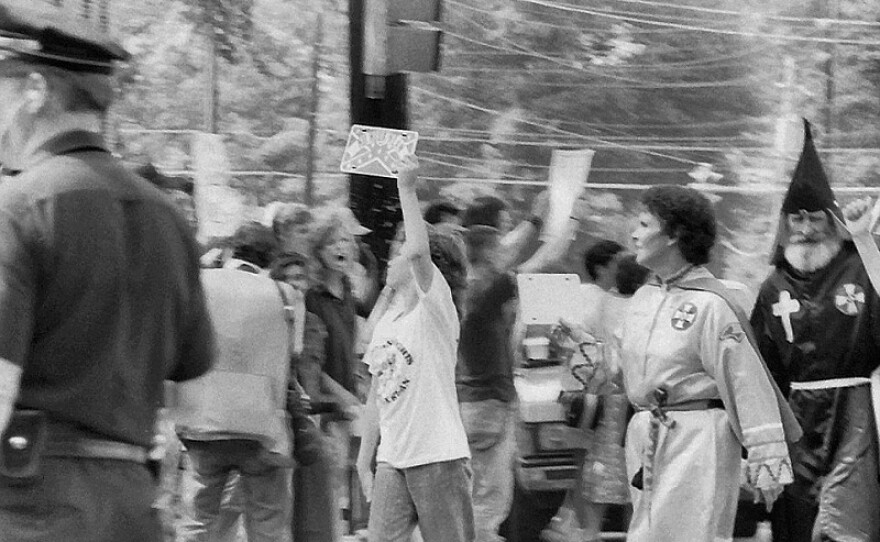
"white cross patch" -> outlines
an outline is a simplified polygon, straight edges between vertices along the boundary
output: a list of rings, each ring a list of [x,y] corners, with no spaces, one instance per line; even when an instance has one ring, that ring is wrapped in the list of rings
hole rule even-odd
[[[855,284],[847,283],[838,288],[835,294],[835,307],[842,313],[849,316],[854,316],[858,314],[865,302],[865,294],[861,287]]]
[[[681,305],[674,313],[671,320],[672,327],[677,330],[687,330],[693,323],[697,314],[697,308],[693,303],[686,302]]]
[[[790,315],[796,313],[800,310],[801,306],[797,299],[792,299],[791,295],[788,291],[782,290],[779,295],[779,301],[771,306],[773,315],[780,318],[786,335],[786,340],[790,343],[794,343],[793,330]]]

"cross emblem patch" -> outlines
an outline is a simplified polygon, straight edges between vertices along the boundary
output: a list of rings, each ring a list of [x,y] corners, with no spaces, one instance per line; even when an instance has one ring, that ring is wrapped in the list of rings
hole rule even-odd
[[[854,316],[858,314],[865,302],[865,294],[861,287],[855,284],[848,283],[839,287],[835,293],[835,307],[842,313],[849,316]]]
[[[793,328],[791,320],[791,315],[797,313],[801,308],[799,301],[797,299],[793,299],[788,291],[784,290],[780,292],[778,302],[772,305],[772,314],[780,318],[786,335],[786,342],[793,343],[794,339],[793,332]]]
[[[681,305],[674,313],[671,320],[672,327],[677,330],[687,330],[693,323],[697,314],[697,308],[693,303],[686,302]]]

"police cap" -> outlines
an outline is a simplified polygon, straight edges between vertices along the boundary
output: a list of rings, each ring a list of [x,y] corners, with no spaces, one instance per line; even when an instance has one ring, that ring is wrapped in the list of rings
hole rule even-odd
[[[60,7],[54,7],[47,3],[43,5],[11,6],[11,0],[0,0],[0,58],[16,58],[30,63],[46,65],[73,71],[108,75],[113,73],[115,62],[128,60],[131,56],[121,45],[112,40],[100,21],[88,19],[73,11],[72,3],[80,4],[80,0],[68,0]]]

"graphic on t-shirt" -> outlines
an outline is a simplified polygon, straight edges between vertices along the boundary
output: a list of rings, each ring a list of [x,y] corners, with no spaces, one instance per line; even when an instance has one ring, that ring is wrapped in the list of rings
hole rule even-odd
[[[376,378],[378,395],[387,403],[395,402],[408,387],[410,383],[410,367],[413,363],[413,357],[403,345],[395,340],[388,340],[370,349],[368,356],[370,373]]]

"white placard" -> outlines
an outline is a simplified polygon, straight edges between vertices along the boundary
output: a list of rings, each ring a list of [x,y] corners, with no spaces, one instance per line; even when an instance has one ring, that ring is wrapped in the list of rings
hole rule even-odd
[[[586,184],[594,151],[589,149],[565,150],[555,149],[552,153],[549,177],[549,208],[542,233],[542,237],[549,238],[565,235],[575,202],[581,195]]]
[[[517,280],[520,316],[522,323],[526,325],[553,325],[558,323],[561,317],[573,321],[580,321],[580,315],[583,311],[579,277],[575,274],[518,274]]]

